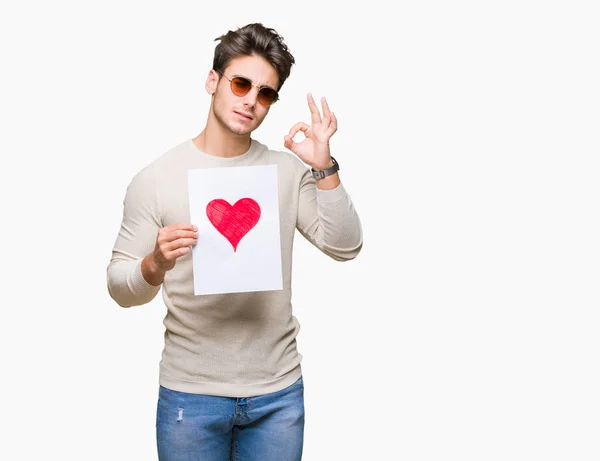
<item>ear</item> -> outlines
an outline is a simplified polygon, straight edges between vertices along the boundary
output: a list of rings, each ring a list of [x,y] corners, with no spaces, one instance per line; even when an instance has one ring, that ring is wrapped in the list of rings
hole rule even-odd
[[[208,74],[205,86],[205,88],[208,94],[213,95],[216,90],[218,84],[219,78],[219,74],[213,69],[211,69]]]

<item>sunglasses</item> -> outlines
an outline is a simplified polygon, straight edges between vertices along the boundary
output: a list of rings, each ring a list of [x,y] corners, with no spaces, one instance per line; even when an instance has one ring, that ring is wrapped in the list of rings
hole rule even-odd
[[[231,91],[237,96],[246,96],[251,90],[253,86],[259,89],[257,99],[260,104],[264,106],[270,106],[280,99],[278,93],[275,89],[265,86],[260,87],[252,84],[252,81],[244,77],[236,76],[230,79],[222,71],[217,69],[226,79],[230,81]]]

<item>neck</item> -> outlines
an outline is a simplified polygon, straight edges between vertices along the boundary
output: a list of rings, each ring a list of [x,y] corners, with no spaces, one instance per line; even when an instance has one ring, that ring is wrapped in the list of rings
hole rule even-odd
[[[251,142],[251,138],[249,133],[244,135],[236,135],[232,133],[212,118],[210,117],[203,131],[191,141],[199,150],[209,155],[228,158],[244,154],[249,150]]]

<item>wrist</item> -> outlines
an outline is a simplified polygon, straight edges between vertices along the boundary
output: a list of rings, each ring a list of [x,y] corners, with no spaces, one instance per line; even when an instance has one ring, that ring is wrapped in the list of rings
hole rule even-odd
[[[152,285],[157,286],[161,284],[164,278],[166,271],[162,270],[156,262],[153,253],[151,253],[142,260],[141,269],[142,275],[147,282]]]
[[[314,170],[324,170],[330,168],[334,166],[334,161],[333,161],[331,156],[324,162],[316,163],[310,166]]]
[[[339,165],[337,161],[336,161],[334,157],[330,157],[330,163],[327,167],[318,169],[314,167],[311,168],[312,175],[316,180],[320,180],[333,175],[336,174],[339,169]]]

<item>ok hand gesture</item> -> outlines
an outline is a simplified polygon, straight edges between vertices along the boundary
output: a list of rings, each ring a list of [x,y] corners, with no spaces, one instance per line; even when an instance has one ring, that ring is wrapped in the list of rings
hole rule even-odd
[[[323,117],[321,115],[311,94],[308,93],[307,98],[310,111],[312,126],[302,122],[296,123],[290,130],[289,134],[284,137],[284,146],[295,154],[304,162],[316,170],[326,169],[332,166],[329,143],[330,138],[337,130],[337,120],[334,114],[330,110],[325,97],[321,98]],[[302,131],[305,137],[302,141],[298,142],[293,141],[293,137],[299,132],[297,131]]]

